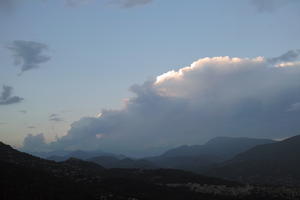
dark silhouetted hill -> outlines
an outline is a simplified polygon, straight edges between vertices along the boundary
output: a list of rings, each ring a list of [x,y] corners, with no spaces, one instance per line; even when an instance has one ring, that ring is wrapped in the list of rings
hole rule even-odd
[[[222,165],[210,171],[210,175],[212,175],[238,180],[244,181],[252,183],[258,183],[291,185],[295,184],[300,185],[300,136],[295,136],[282,141],[269,144],[259,145],[249,150],[239,154],[232,159],[223,163]]]
[[[94,200],[98,199],[115,200],[161,200],[166,199],[181,200],[183,199],[196,200],[204,199],[209,200],[221,200],[230,199],[237,200],[258,199],[256,200],[268,199],[272,200],[279,199],[295,199],[300,197],[300,192],[292,188],[274,188],[247,186],[237,182],[204,176],[180,170],[172,169],[106,169],[99,165],[92,162],[88,162],[75,158],[71,158],[62,162],[58,162],[41,159],[25,153],[20,152],[0,142],[0,194],[1,200],[28,199],[36,200],[43,199],[86,199]]]
[[[133,159],[129,158],[119,159],[115,157],[109,156],[101,156],[97,157],[89,159],[87,160],[96,163],[106,168],[126,168],[145,169],[151,169],[158,168],[152,163],[144,159]]]

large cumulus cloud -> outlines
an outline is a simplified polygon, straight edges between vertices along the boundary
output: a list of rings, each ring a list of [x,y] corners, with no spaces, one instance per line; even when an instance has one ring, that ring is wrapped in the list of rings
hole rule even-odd
[[[262,57],[252,58],[236,58],[224,57],[202,58],[186,67],[170,71],[140,85],[134,85],[130,89],[135,95],[127,101],[123,109],[119,110],[103,110],[101,117],[97,118],[85,118],[73,123],[67,135],[52,143],[45,145],[51,149],[95,149],[100,148],[107,151],[119,152],[133,155],[138,153],[142,154],[149,152],[155,153],[171,147],[183,144],[200,144],[215,136],[236,136],[280,138],[299,133],[300,127],[299,119],[300,115],[299,103],[300,99],[300,63],[294,60],[298,57],[294,56],[287,64],[283,59],[267,59]]]

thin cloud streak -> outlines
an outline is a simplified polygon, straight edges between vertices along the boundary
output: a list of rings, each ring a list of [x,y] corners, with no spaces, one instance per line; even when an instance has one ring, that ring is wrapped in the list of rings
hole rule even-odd
[[[250,0],[250,3],[260,12],[273,12],[292,3],[299,3],[298,0]]]
[[[117,5],[122,8],[131,8],[139,6],[143,6],[148,4],[154,1],[152,0],[110,0],[108,4]]]

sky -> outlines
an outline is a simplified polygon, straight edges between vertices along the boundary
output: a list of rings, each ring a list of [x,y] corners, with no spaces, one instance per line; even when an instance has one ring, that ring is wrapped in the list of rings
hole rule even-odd
[[[0,0],[0,140],[16,147],[21,147],[27,151],[48,151],[62,149],[69,150],[80,149],[89,150],[96,149],[132,155],[150,155],[181,144],[201,144],[216,136],[273,138],[277,139],[299,134],[300,100],[300,56],[300,37],[299,14],[300,2],[296,0],[163,0]]]

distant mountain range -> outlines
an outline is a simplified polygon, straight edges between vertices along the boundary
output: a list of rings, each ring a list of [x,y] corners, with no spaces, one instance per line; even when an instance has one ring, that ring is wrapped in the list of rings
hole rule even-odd
[[[273,140],[265,139],[242,138],[224,137],[217,137],[212,139],[203,145],[192,145],[190,146],[186,145],[171,149],[159,156],[151,157],[140,159],[129,158],[121,154],[117,155],[101,151],[76,151],[70,152],[60,151],[44,153],[34,153],[32,154],[56,161],[64,161],[70,158],[76,158],[97,163],[107,168],[138,168],[147,169],[164,168],[179,169],[201,173],[215,165],[231,158],[238,154],[251,148],[257,145],[273,143]]]
[[[255,183],[275,184],[282,185],[300,185],[300,136],[295,136],[279,142],[267,144],[259,145],[239,154],[233,158],[221,164],[217,167],[213,169],[209,170],[209,175],[227,178],[235,180],[239,180],[244,182]]]
[[[185,145],[167,151],[160,156],[147,158],[146,159],[150,161],[157,166],[165,168],[171,168],[187,170],[197,172],[203,172],[209,168],[215,165],[231,158],[238,154],[254,147],[261,144],[267,144],[274,143],[274,140],[264,139],[243,138],[223,137],[217,137],[212,139],[203,145],[193,145],[189,146]]]
[[[60,150],[62,151],[58,151],[40,152],[26,152],[32,155],[50,160],[57,161],[64,161],[70,158],[76,158],[84,160],[94,157],[103,156],[110,156],[118,158],[125,158],[125,156],[123,155],[117,155],[112,153],[108,153],[100,150],[90,151],[77,150],[73,151],[68,151]]]
[[[157,166],[156,166],[151,162],[145,159],[140,159],[122,158],[118,158],[111,156],[101,156],[97,157],[94,157],[87,160],[98,164],[106,168],[127,168],[146,169],[154,169],[159,167]]]
[[[230,187],[242,187],[243,185],[236,182],[230,181],[198,175],[188,172],[177,170],[162,169],[154,170],[126,169],[107,169],[97,164],[74,158],[61,162],[57,162],[43,159],[24,153],[18,151],[5,144],[0,142],[0,177],[1,199],[5,200],[18,199],[87,199],[95,200],[100,199],[114,200],[145,199],[172,199],[179,200],[186,196],[189,199],[200,199],[205,197],[207,199],[224,199],[221,195],[212,194],[208,189],[207,192],[195,192],[190,189],[188,183],[193,183],[206,186],[211,185],[215,187],[220,187],[223,185]]]
[[[163,154],[161,156],[165,157],[188,156],[210,155],[218,157],[222,160],[226,160],[231,158],[234,156],[255,146],[262,144],[274,143],[274,141],[269,139],[261,139],[241,137],[217,137],[210,140],[204,145],[192,145],[190,146],[186,145],[173,149],[167,151]]]
[[[137,159],[129,158],[123,155],[117,155],[106,153],[99,151],[90,152],[78,151],[71,152],[64,156],[53,156],[48,159],[59,161],[65,161],[71,158],[71,157],[84,160],[101,165],[105,168],[145,169],[157,169],[161,168],[185,170],[207,175],[249,183],[288,185],[300,185],[300,136],[295,136],[279,142],[267,139],[240,138],[224,137],[218,137],[213,139],[202,145],[181,146],[177,148],[171,149],[159,156]]]
[[[300,198],[300,190],[296,188],[259,186],[247,185],[238,182],[205,176],[185,171],[173,169],[108,169],[95,163],[99,157],[92,158],[93,162],[81,160],[76,158],[70,158],[62,162],[57,162],[36,157],[16,150],[7,145],[0,142],[0,177],[1,199],[5,200],[18,199],[83,199],[94,200],[98,199],[117,200],[150,200],[171,199],[178,200],[187,199],[196,200],[200,199],[213,200],[220,200],[231,199],[236,200],[253,199],[260,200],[265,199],[272,200],[279,199],[283,200]],[[277,159],[279,161],[289,161],[290,166],[284,165],[286,170],[292,170],[292,175],[299,170],[299,164],[293,165],[295,160],[298,162],[300,136],[282,142],[260,145],[240,154],[230,161],[225,162],[228,166],[232,166],[232,170],[238,170],[234,164],[236,162],[252,162],[258,165],[261,160],[272,156],[271,162]],[[141,165],[150,164],[144,160],[133,160],[125,158],[116,160],[124,162],[124,167],[129,168],[132,164],[140,163]],[[214,169],[214,176],[223,176],[224,170],[216,171],[226,166],[220,166]],[[101,157],[99,160],[108,159],[106,163],[116,161],[109,158]],[[231,176],[233,171],[229,171],[228,178],[236,178]],[[262,171],[260,176],[270,176]],[[277,172],[279,168],[275,168],[272,172]],[[292,155],[286,155],[293,151]],[[273,155],[274,151],[278,157]],[[295,175],[295,179],[300,177]],[[289,176],[286,172],[284,175]]]

